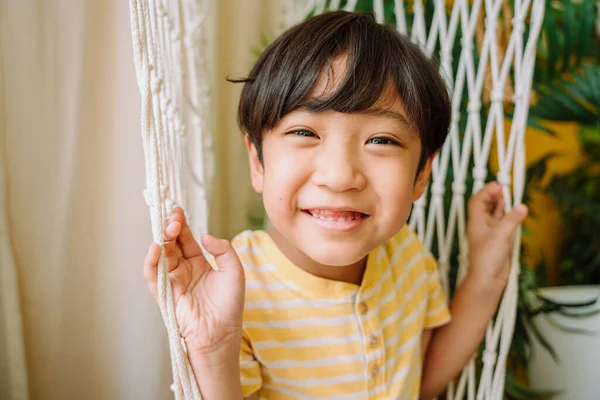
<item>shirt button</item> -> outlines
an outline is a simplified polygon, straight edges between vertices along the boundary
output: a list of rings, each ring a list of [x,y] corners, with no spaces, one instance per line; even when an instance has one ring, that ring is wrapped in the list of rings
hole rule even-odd
[[[376,377],[379,372],[379,366],[377,365],[373,365],[371,369],[371,377],[374,378]]]
[[[367,313],[368,309],[367,305],[363,302],[362,302],[358,304],[358,310],[361,315],[365,315]]]
[[[369,342],[369,346],[372,348],[376,348],[378,346],[379,342],[379,338],[375,335],[371,335]]]

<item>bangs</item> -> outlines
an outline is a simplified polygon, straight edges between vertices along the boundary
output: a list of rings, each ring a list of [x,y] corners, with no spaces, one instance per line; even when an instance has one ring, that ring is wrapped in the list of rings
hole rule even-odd
[[[335,58],[345,60],[344,76],[340,79],[335,77],[333,73],[333,60],[329,60],[308,90],[304,89],[302,100],[297,104],[289,104],[284,111],[304,108],[312,112],[334,111],[342,113],[351,113],[363,111],[372,107],[376,102],[389,100],[390,104],[394,102],[397,95],[388,96],[384,99],[382,98],[387,86],[394,83],[390,71],[374,68],[365,61],[364,55],[349,53],[347,49]],[[319,93],[315,93],[317,83],[321,80],[325,80],[325,89]]]
[[[285,57],[279,67],[283,71],[296,70],[292,78],[287,74],[276,76],[272,83],[274,87],[280,86],[280,98],[265,98],[271,111],[263,122],[264,129],[272,129],[286,115],[296,109],[303,108],[313,112],[334,111],[342,113],[360,112],[370,108],[378,101],[387,101],[382,97],[390,83],[394,90],[393,96],[389,96],[390,103],[394,102],[398,96],[403,103],[409,101],[398,82],[394,72],[395,67],[393,51],[398,47],[397,41],[387,31],[388,27],[376,24],[368,30],[361,24],[350,24],[338,28],[331,37],[323,39],[313,47],[305,47],[306,53],[299,56],[306,61],[300,66],[286,65]],[[334,76],[333,63],[339,60],[345,61],[343,78]],[[325,81],[325,89],[314,93],[321,80]]]

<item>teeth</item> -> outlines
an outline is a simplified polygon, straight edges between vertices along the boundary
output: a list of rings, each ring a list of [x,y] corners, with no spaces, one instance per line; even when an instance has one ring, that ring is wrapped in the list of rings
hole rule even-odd
[[[316,209],[314,210],[309,210],[309,213],[314,217],[324,221],[351,221],[359,219],[362,217],[362,213],[354,212],[347,211],[337,212],[326,210],[320,210]]]

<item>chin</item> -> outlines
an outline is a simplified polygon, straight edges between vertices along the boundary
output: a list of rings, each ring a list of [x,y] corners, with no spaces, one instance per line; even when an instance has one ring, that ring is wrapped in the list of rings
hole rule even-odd
[[[317,263],[324,265],[335,267],[342,267],[351,265],[359,262],[367,256],[368,252],[357,252],[356,247],[352,248],[344,248],[334,249],[330,247],[320,251],[313,248],[312,251],[307,251],[305,254]]]

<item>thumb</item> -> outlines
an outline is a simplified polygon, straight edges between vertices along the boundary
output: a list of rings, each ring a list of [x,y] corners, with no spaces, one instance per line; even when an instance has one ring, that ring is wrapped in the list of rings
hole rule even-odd
[[[528,207],[522,204],[520,204],[514,207],[513,207],[511,211],[503,217],[497,227],[497,234],[500,238],[505,240],[510,241],[515,232],[519,225],[523,222],[526,217],[528,213]]]
[[[201,237],[202,244],[209,253],[214,256],[219,270],[236,270],[243,271],[242,267],[236,252],[228,241],[224,239],[220,239],[204,233]]]

